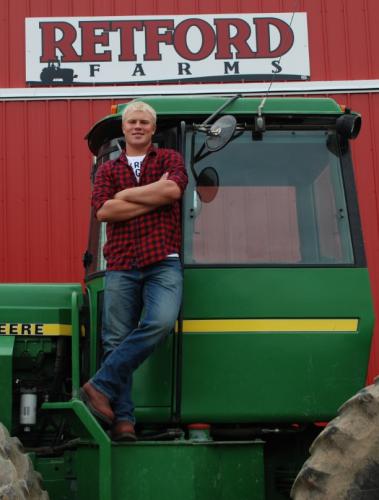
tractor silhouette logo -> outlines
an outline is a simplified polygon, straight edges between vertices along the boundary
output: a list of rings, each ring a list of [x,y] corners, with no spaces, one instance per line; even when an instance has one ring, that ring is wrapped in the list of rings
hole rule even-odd
[[[73,83],[74,78],[77,78],[77,75],[74,74],[74,70],[69,68],[61,68],[61,62],[58,60],[53,60],[48,62],[48,66],[42,69],[40,76],[42,83],[47,84],[56,83],[54,82],[60,81],[63,83],[68,84]]]

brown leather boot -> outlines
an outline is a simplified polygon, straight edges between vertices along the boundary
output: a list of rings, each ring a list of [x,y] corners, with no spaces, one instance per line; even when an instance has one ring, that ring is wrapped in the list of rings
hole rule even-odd
[[[80,390],[80,398],[86,405],[93,415],[101,421],[109,426],[111,425],[114,419],[114,413],[111,407],[109,399],[102,393],[96,389],[87,381]]]
[[[117,441],[136,441],[137,437],[135,431],[134,426],[131,422],[125,421],[119,421],[113,425],[112,430],[112,440]]]

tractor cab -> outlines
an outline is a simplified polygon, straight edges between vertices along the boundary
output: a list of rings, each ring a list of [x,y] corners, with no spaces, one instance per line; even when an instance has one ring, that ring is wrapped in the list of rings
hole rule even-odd
[[[135,387],[138,420],[177,419],[184,421],[231,422],[315,421],[331,418],[339,405],[364,384],[370,345],[372,319],[369,286],[348,141],[359,133],[360,116],[342,108],[332,99],[253,99],[236,96],[230,99],[186,97],[144,99],[157,110],[158,128],[154,142],[159,146],[177,149],[184,155],[189,177],[182,208],[183,235],[184,295],[182,311],[174,336],[137,371]],[[116,113],[97,123],[87,136],[89,146],[96,159],[92,176],[101,163],[119,155],[124,144],[121,129],[121,114],[125,105],[119,105]],[[101,252],[105,239],[105,226],[92,217],[88,249],[85,258],[87,285],[101,321],[102,276],[106,266]],[[92,370],[96,369],[100,346],[93,346]]]

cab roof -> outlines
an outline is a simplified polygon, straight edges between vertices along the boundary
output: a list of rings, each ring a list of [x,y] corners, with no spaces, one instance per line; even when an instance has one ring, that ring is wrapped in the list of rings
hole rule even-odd
[[[158,96],[151,97],[135,98],[134,101],[143,101],[149,104],[156,110],[159,125],[160,118],[168,119],[177,117],[177,121],[189,119],[202,121],[220,108],[231,99],[231,96]],[[314,98],[270,97],[265,100],[262,109],[262,114],[273,116],[277,115],[286,116],[290,115],[307,116],[337,116],[345,112],[335,100],[328,98]],[[91,152],[96,155],[101,144],[113,138],[122,136],[121,123],[121,117],[124,109],[132,100],[118,105],[115,113],[104,117],[93,126],[86,136]],[[238,97],[221,111],[219,115],[231,114],[243,117],[258,115],[258,108],[262,105],[263,98]]]
[[[134,99],[137,101],[143,101],[149,104],[156,110],[158,117],[161,115],[194,115],[211,114],[229,100],[229,96],[224,97],[216,96],[163,96],[161,97],[147,97]],[[265,101],[263,109],[264,114],[278,113],[283,114],[337,114],[342,112],[341,107],[332,98],[295,98],[271,97]],[[256,98],[240,97],[231,103],[221,114],[257,114],[258,108],[262,102],[263,98]],[[118,105],[117,112],[121,114],[128,103]]]

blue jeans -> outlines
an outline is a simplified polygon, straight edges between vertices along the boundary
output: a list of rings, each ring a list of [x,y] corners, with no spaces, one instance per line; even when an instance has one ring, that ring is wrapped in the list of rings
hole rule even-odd
[[[131,397],[133,371],[145,360],[173,329],[178,315],[181,303],[183,278],[181,264],[179,258],[170,258],[144,268],[124,271],[107,271],[105,278],[102,337],[104,352],[104,360],[101,367],[90,381],[94,387],[108,397],[111,402],[115,415],[116,421],[126,421],[135,422],[134,413],[134,407]]]

